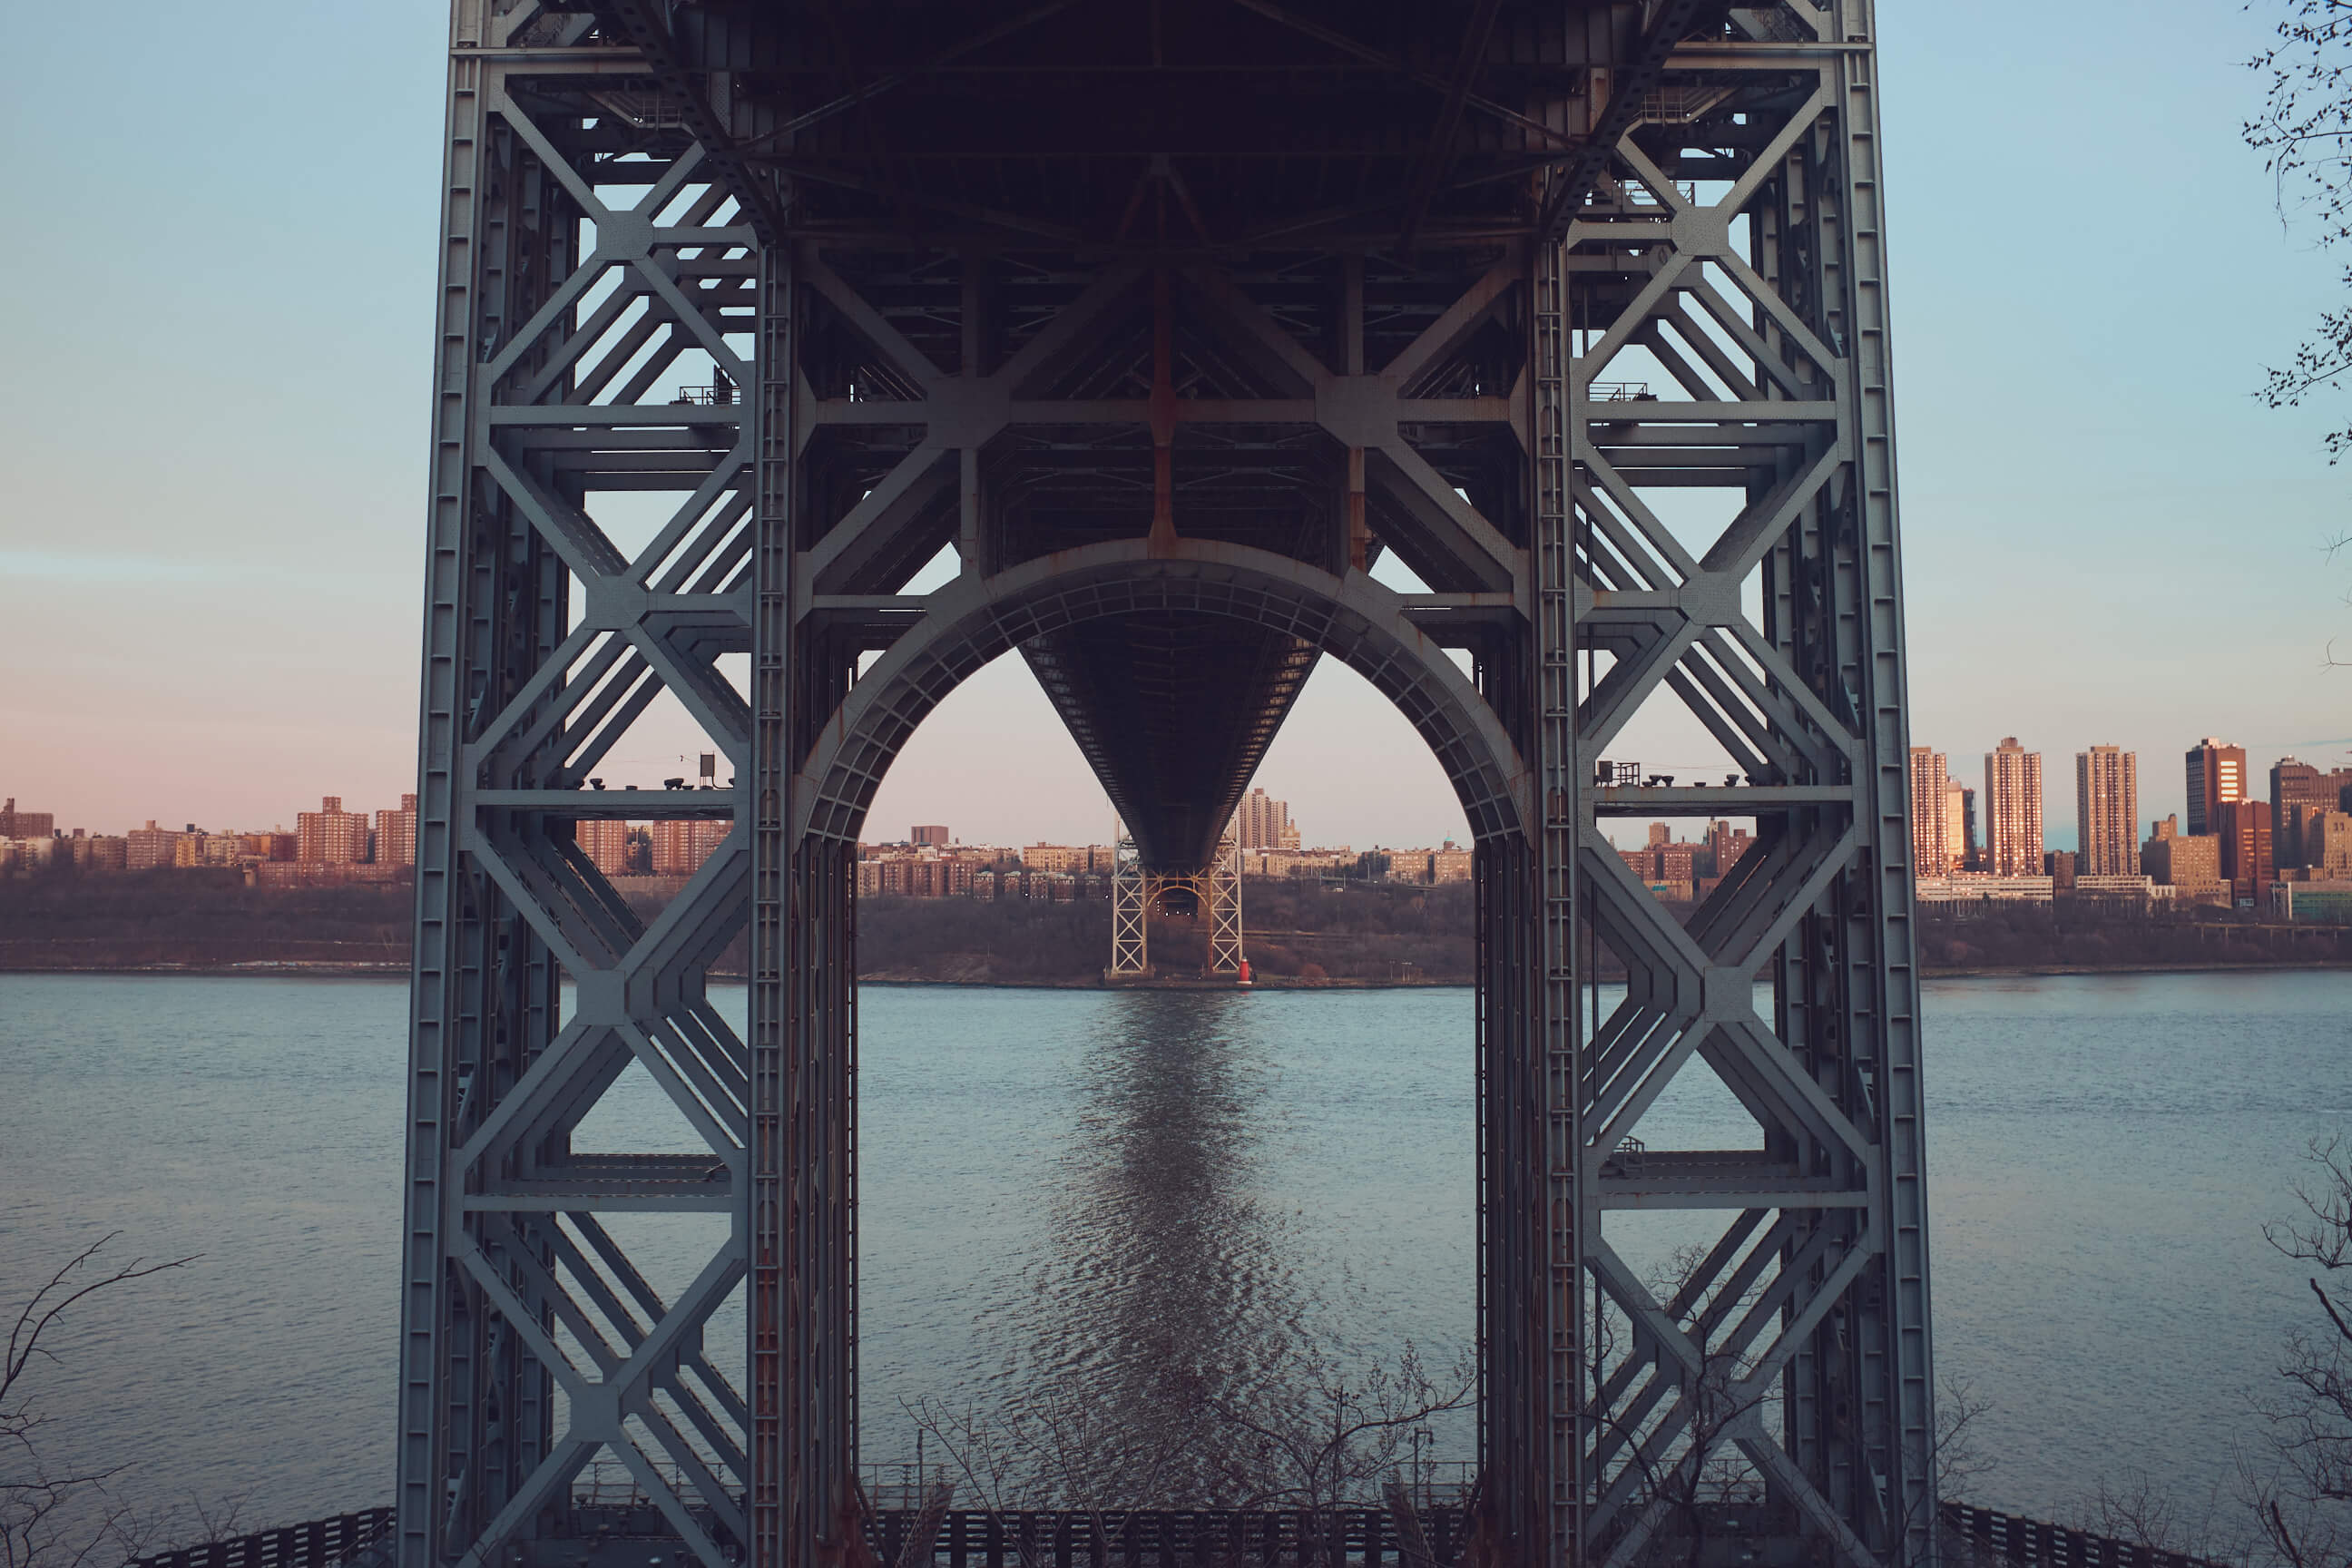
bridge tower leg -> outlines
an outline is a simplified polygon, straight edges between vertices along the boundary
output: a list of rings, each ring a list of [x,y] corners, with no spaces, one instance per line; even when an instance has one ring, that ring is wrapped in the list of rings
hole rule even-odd
[[[1229,835],[1218,847],[1214,866],[1202,879],[1210,930],[1207,960],[1208,973],[1220,975],[1239,974],[1244,951],[1244,924],[1239,849],[1236,839]]]
[[[1150,879],[1142,874],[1134,844],[1121,825],[1115,847],[1111,882],[1112,952],[1108,973],[1115,977],[1139,977],[1150,973],[1148,934],[1150,898]]]
[[[1899,573],[1871,5],[1865,0],[1733,6],[1595,5],[1491,33],[1496,61],[1527,46],[1560,97],[1531,117],[1472,87],[1488,33],[1471,26],[1447,101],[1482,116],[1477,137],[1433,137],[1415,184],[1426,194],[1496,149],[1525,158],[1377,222],[1273,195],[1275,227],[1236,228],[1176,178],[1184,150],[1121,169],[1102,232],[1068,238],[1066,140],[1047,148],[1038,218],[803,161],[777,66],[833,70],[832,44],[760,6],[455,3],[434,415],[400,1362],[401,1568],[482,1568],[562,1530],[572,1482],[600,1458],[624,1468],[706,1568],[819,1568],[852,1553],[857,1458],[855,844],[879,778],[924,715],[971,673],[1016,647],[1051,663],[1076,719],[1117,720],[1056,637],[1124,617],[1161,628],[1126,648],[1177,692],[1176,639],[1211,619],[1346,660],[1405,712],[1446,770],[1476,839],[1480,1430],[1491,1540],[1511,1563],[1631,1565],[1691,1518],[1678,1501],[1710,1462],[1753,1484],[1754,1530],[1853,1567],[1932,1560],[1934,1432]],[[1685,917],[1651,898],[1604,837],[1617,817],[1746,821],[1746,850]],[[604,825],[679,817],[729,830],[676,900],[646,918],[588,849]],[[683,710],[735,775],[707,792],[595,787],[656,700]],[[1723,784],[1599,782],[1650,700],[1690,713],[1727,759]],[[689,1154],[636,1155],[594,1146],[588,1115],[625,1073],[643,1072],[693,1130]],[[1678,1150],[1645,1116],[1702,1066],[1757,1125],[1751,1147]],[[656,1280],[618,1215],[704,1215],[717,1233],[688,1279]],[[708,973],[749,927],[748,1027],[712,1005]],[[1668,1279],[1633,1245],[1659,1215],[1709,1239]],[[1332,80],[1322,29],[1292,37],[1298,79]],[[1363,96],[1365,156],[1386,158],[1401,121]],[[893,113],[919,112],[937,61],[893,76]],[[703,1341],[729,1300],[746,1300],[743,1352]],[[1125,879],[1136,970],[1153,885]],[[961,569],[929,595],[905,588],[942,547]],[[1124,213],[1150,215],[1166,253],[1139,257]],[[1399,594],[1367,573],[1392,554],[1423,582]],[[810,143],[864,157],[845,121]]]
[[[594,1463],[630,1478],[695,1558],[717,1567],[746,1541],[746,1406],[736,1346],[705,1344],[705,1328],[744,1279],[750,1091],[744,1043],[707,991],[708,971],[747,924],[751,858],[741,824],[751,755],[751,710],[724,666],[752,644],[744,593],[753,429],[735,389],[755,384],[749,331],[758,298],[757,237],[708,160],[585,15],[457,0],[453,26],[433,416],[421,728],[416,921],[402,1240],[397,1553],[401,1568],[519,1562],[520,1544],[558,1533],[576,1481]],[[684,819],[721,840],[666,909],[649,919],[614,890],[618,861],[588,847],[619,823]],[[656,700],[698,727],[735,774],[723,788],[604,789],[608,759]],[[602,1148],[583,1123],[625,1073],[648,1079],[690,1131],[687,1152],[643,1155]],[[689,1274],[667,1279],[638,1255],[630,1227],[646,1214],[692,1216],[713,1239]]]
[[[1576,1087],[1555,1116],[1551,1169],[1566,1175],[1581,1327],[1553,1341],[1573,1357],[1576,1468],[1559,1463],[1578,1562],[1631,1565],[1662,1532],[1689,1528],[1675,1510],[1712,1455],[1749,1477],[1766,1533],[1805,1538],[1825,1559],[1851,1564],[1932,1562],[1936,1517],[1920,1058],[1907,811],[1907,739],[1873,16],[1867,0],[1735,12],[1723,37],[1680,41],[1631,98],[1604,167],[1545,266],[1562,269],[1558,326],[1538,328],[1536,419],[1544,453],[1563,421],[1570,504],[1538,507],[1575,565],[1563,595],[1545,539],[1544,605],[1574,601],[1573,670],[1558,669],[1547,618],[1539,652],[1544,786],[1574,801],[1572,890],[1556,793],[1544,824],[1539,1008],[1545,1054]],[[1750,821],[1754,838],[1685,919],[1654,899],[1603,835],[1612,820]],[[1675,1152],[1635,1132],[1673,1079],[1704,1067],[1757,1124],[1753,1149]],[[1721,784],[1616,772],[1628,726],[1651,698],[1696,719],[1727,759]],[[1636,1264],[1624,1239],[1638,1221],[1674,1213],[1704,1243],[1670,1279]],[[1554,413],[1548,333],[1566,341],[1564,397]],[[1555,678],[1573,680],[1573,745],[1552,731],[1563,710]]]

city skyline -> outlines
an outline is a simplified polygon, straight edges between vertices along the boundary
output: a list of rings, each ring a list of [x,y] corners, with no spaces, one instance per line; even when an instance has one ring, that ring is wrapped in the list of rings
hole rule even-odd
[[[0,574],[20,589],[0,639],[9,789],[96,822],[254,820],[329,792],[383,800],[415,789],[415,589],[421,568],[425,363],[435,255],[420,237],[435,232],[437,147],[444,18],[424,6],[365,36],[301,14],[261,41],[226,38],[196,12],[157,12],[129,73],[128,119],[94,135],[73,108],[72,30],[63,13],[27,18],[26,92],[9,106],[26,198],[88,233],[92,265],[57,276],[29,253],[0,258],[23,294],[58,301],[0,326],[29,397],[4,438],[18,483],[0,529]],[[2055,757],[2098,741],[2157,758],[2215,731],[2242,736],[2254,777],[2285,753],[2338,766],[2346,674],[2325,668],[2330,638],[2352,635],[2345,569],[2325,556],[2347,489],[2319,446],[2342,405],[2271,412],[2252,395],[2336,290],[2337,268],[2273,213],[2259,157],[2238,144],[2262,81],[2238,64],[2265,41],[2261,17],[2087,2],[2047,17],[2030,48],[1997,29],[1958,38],[1900,9],[1884,18],[1905,468],[1902,475],[1914,739],[1971,758],[2009,734]],[[1013,843],[1087,830],[1101,791],[1022,663],[1008,657],[954,693],[917,733],[874,802],[877,823],[952,820]],[[1338,842],[1436,841],[1463,826],[1440,771],[1403,720],[1353,673],[1327,663],[1314,674],[1258,778]],[[1982,266],[1969,226],[1991,205],[2023,225],[2128,228],[2185,267],[2239,277],[2200,332],[2179,341],[2142,330],[2168,306],[2156,269],[2115,269],[2095,247],[2045,257],[2031,275]],[[203,89],[227,50],[259,48],[274,62],[274,90],[332,100],[352,136],[334,148],[289,146],[285,167],[220,165],[170,128],[198,113],[227,137],[268,138],[289,109],[267,94],[223,107]],[[129,363],[180,412],[126,457],[110,437],[108,382],[90,363]],[[1642,714],[1622,751],[1668,770],[1713,756],[1695,723]],[[1961,146],[1931,132],[1979,79],[2013,82],[2019,105]],[[262,278],[226,266],[229,233],[278,233],[320,263]],[[382,370],[324,396],[282,367],[288,340]],[[652,783],[706,744],[683,728],[614,759]],[[2033,176],[2058,143],[2109,171],[2090,187]],[[2074,843],[2074,800],[2060,768],[2043,825],[2053,847]],[[2174,437],[2185,427],[2233,458],[2225,469],[2181,471]],[[2185,811],[2176,769],[2149,769],[2141,816]],[[1986,554],[2044,594],[1986,595]],[[154,221],[188,238],[165,268],[140,236]],[[2212,518],[2251,511],[2265,522],[2211,550]],[[272,430],[269,481],[254,482],[250,432]],[[2031,342],[2046,374],[2017,377],[2014,342]],[[2186,180],[2203,194],[2193,215],[2163,199]],[[2265,614],[2224,622],[2211,605],[2252,602]],[[2084,388],[2096,387],[2096,440],[2084,437]],[[158,311],[185,328],[159,337],[138,324]],[[287,218],[288,180],[305,191],[300,225]],[[78,157],[47,155],[70,127]]]

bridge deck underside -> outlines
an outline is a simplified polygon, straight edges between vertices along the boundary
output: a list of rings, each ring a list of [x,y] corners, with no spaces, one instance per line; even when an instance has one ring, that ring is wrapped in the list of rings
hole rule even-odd
[[[1206,871],[1243,793],[1320,649],[1286,633],[1191,612],[1160,610],[1093,622],[1031,640],[1021,650],[1099,777],[1135,839],[1143,872],[1181,876]]]

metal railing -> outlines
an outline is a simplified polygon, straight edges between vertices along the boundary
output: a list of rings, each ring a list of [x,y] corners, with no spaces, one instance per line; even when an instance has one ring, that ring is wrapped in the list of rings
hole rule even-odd
[[[942,1518],[926,1553],[918,1546],[913,1560],[943,1568],[1160,1568],[1163,1564],[1214,1562],[1269,1568],[1382,1568],[1406,1562],[1396,1522],[1386,1510],[1353,1508],[1323,1513],[1259,1510],[993,1511],[952,1510]],[[1468,1541],[1469,1520],[1458,1505],[1415,1510],[1432,1558],[1441,1563],[1454,1562]],[[910,1510],[884,1510],[869,1520],[869,1542],[884,1563],[901,1563],[909,1544],[907,1532],[919,1516]]]
[[[393,1531],[394,1510],[379,1507],[137,1559],[127,1568],[337,1568]]]
[[[1264,1510],[950,1510],[940,1519],[927,1561],[942,1568],[1143,1568],[1171,1563],[1215,1560],[1308,1568],[1381,1568],[1403,1562],[1396,1523],[1385,1509],[1350,1508],[1326,1515]],[[2215,1562],[1948,1500],[1938,1510],[1947,1549],[1967,1544],[1983,1560],[2045,1568],[2223,1568]],[[379,1507],[139,1558],[124,1568],[340,1568],[391,1534],[394,1510]],[[1471,1466],[1424,1461],[1407,1486],[1433,1561],[1452,1563],[1468,1542]],[[918,1516],[919,1481],[909,1466],[867,1466],[868,1538],[885,1563],[900,1563]],[[625,1472],[581,1478],[574,1502],[590,1507],[628,1506],[643,1498]],[[937,1467],[927,1467],[924,1480],[943,1479]]]
[[[2223,1568],[2211,1561],[2109,1538],[2038,1520],[2005,1514],[1948,1500],[1938,1509],[1948,1562],[1956,1541],[1974,1546],[1982,1556],[2004,1563],[2032,1565],[2036,1568]]]

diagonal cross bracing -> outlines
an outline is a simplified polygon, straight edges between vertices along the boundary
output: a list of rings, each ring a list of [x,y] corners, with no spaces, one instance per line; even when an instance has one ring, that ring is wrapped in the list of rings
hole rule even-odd
[[[593,794],[584,777],[656,696],[667,690],[739,764],[748,757],[748,710],[713,661],[750,644],[747,605],[723,562],[748,510],[748,420],[729,392],[748,374],[735,339],[749,330],[751,237],[689,146],[629,167],[583,119],[548,112],[543,68],[467,53],[535,25],[531,16],[459,6],[453,87],[421,819],[420,919],[404,1300],[400,1551],[404,1563],[504,1562],[501,1544],[567,1503],[572,1478],[601,1451],[637,1474],[680,1533],[709,1558],[745,1535],[742,1377],[705,1355],[703,1328],[742,1279],[747,1084],[742,1043],[703,995],[707,968],[742,926],[749,889],[740,847],[723,847],[648,924],[573,842],[575,824],[602,816],[737,818],[741,796]],[[580,1124],[626,1070],[644,1072],[703,1140],[698,1155],[604,1154],[583,1143]],[[698,1214],[715,1216],[722,1238],[693,1280],[666,1298],[599,1214]],[[613,493],[671,491],[676,510],[633,557],[597,520]]]
[[[681,1558],[812,1568],[854,1559],[859,1520],[856,856],[874,791],[923,717],[990,659],[1018,648],[1041,674],[1129,824],[1114,969],[1141,969],[1150,889],[1192,882],[1313,658],[1346,660],[1404,713],[1454,784],[1476,845],[1480,1434],[1486,1540],[1513,1563],[1630,1563],[1681,1528],[1676,1498],[1701,1476],[1755,1489],[1764,1532],[1801,1560],[1919,1563],[1932,1553],[1932,1433],[1897,554],[1868,0],[1712,8],[1678,0],[1144,7],[1077,0],[956,18],[765,0],[455,3],[421,750],[418,930],[404,1249],[399,1544],[404,1568],[543,1562],[583,1466],[609,1455],[641,1483]],[[1684,915],[1657,901],[1604,837],[1617,817],[1739,821],[1747,849]],[[582,824],[694,818],[732,830],[658,912],[623,899],[584,848]],[[665,711],[691,720],[735,777],[707,791],[599,789],[638,726]],[[674,1107],[685,1142],[659,1154],[593,1148],[584,1131],[625,1081]],[[1681,780],[1614,772],[1660,707],[1684,712],[1721,764]],[[1674,1147],[1663,1109],[1709,1079],[1739,1127],[1725,1147]],[[709,970],[749,928],[748,1029],[712,1003]],[[647,1224],[703,1226],[688,1274],[665,1279],[640,1241]],[[1703,1238],[1673,1278],[1656,1278],[1658,1226]],[[929,594],[906,587],[944,549],[957,571]],[[1400,595],[1371,574],[1391,557],[1423,582]],[[745,1337],[708,1332],[740,1300]]]

